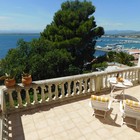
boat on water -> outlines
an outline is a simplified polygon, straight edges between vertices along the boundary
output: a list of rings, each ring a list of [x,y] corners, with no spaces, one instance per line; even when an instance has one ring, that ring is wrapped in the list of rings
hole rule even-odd
[[[98,46],[95,47],[98,49],[102,49],[104,47]]]
[[[125,47],[121,44],[115,43],[117,44],[107,44],[107,46],[105,48],[109,50],[119,50],[124,48]]]
[[[116,52],[124,51],[124,46],[121,44],[108,44],[104,47],[98,46],[95,47],[96,50],[101,50],[106,52],[113,51],[118,51]]]

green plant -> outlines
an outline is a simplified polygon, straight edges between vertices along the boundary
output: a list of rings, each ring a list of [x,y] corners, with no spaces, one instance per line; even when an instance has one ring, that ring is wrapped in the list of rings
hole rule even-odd
[[[16,84],[15,75],[17,74],[13,73],[9,74],[11,73],[5,73],[5,75],[1,76],[0,79],[2,81],[4,81],[4,83],[7,88],[10,87],[14,86]]]
[[[28,73],[23,72],[22,75],[22,77],[27,77],[31,75],[32,74]]]
[[[10,79],[14,79],[15,77],[15,75],[10,75],[12,74],[4,73],[6,74],[2,76],[1,75],[0,80]]]
[[[4,73],[6,74],[3,74],[0,78],[0,80],[11,79],[15,79],[17,73],[17,69],[12,68],[14,69],[9,69],[9,70]]]

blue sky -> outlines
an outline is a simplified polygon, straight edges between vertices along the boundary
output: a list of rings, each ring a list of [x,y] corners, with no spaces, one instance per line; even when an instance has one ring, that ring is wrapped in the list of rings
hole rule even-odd
[[[52,22],[55,11],[56,12],[60,9],[62,2],[64,2],[67,0],[0,0],[0,31],[18,31],[41,32],[43,31],[47,24],[49,24]],[[140,31],[140,7],[139,9],[140,4],[140,0],[91,0],[93,5],[97,8],[94,14],[97,25],[100,26],[104,27],[105,30],[136,30]]]

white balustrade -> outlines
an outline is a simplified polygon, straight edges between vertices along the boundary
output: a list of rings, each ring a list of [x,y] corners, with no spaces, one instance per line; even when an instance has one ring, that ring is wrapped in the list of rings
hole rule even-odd
[[[11,110],[24,107],[24,108],[30,106],[37,104],[52,102],[61,100],[61,99],[65,100],[67,98],[71,98],[80,96],[84,95],[88,95],[94,92],[95,93],[101,92],[103,90],[109,89],[110,85],[109,85],[107,80],[109,77],[116,76],[118,72],[123,78],[126,78],[130,80],[134,83],[138,83],[139,81],[140,73],[139,75],[140,68],[138,67],[134,67],[132,68],[128,68],[126,69],[109,72],[95,72],[86,74],[71,76],[53,79],[37,81],[33,81],[33,85],[32,83],[31,86],[24,87],[22,84],[20,84],[12,88],[4,88],[4,92],[3,94],[8,96],[10,101],[6,101],[8,106],[9,103],[8,111],[9,110]],[[24,91],[25,97],[21,94],[24,89]],[[32,95],[32,100],[34,101],[31,101],[31,93]],[[14,97],[13,94],[18,94]],[[17,99],[14,98],[17,97]],[[17,102],[17,103],[14,102],[18,101]]]

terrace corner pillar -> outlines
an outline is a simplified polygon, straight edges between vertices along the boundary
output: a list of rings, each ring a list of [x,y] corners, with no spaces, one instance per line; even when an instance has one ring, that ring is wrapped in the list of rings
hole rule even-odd
[[[102,83],[101,79],[102,81],[102,77],[97,75],[95,79],[95,93],[97,93],[101,91]]]

